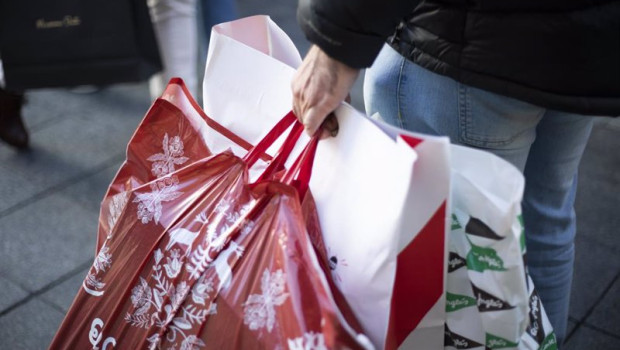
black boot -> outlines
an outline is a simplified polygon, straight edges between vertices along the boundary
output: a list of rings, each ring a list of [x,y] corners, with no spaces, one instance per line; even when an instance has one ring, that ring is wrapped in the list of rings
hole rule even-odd
[[[24,149],[28,147],[28,133],[22,120],[21,111],[24,100],[23,94],[10,92],[0,88],[0,139],[9,144],[20,149]]]

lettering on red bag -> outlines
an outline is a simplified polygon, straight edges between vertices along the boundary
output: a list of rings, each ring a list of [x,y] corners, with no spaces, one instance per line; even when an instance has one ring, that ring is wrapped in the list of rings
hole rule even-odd
[[[112,350],[116,345],[116,340],[112,337],[107,337],[99,348],[98,345],[101,341],[103,337],[102,328],[103,330],[104,322],[99,318],[95,318],[91,324],[91,328],[89,334],[89,340],[92,345],[94,350]]]
[[[288,339],[289,350],[297,350],[320,349],[327,349],[325,342],[324,336],[322,333],[308,332],[302,336],[297,338],[292,339]]]

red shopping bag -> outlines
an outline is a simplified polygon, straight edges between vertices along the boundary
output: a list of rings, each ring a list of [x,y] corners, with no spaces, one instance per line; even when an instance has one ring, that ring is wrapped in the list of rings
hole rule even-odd
[[[50,349],[99,348],[169,348],[196,349],[297,347],[316,346],[359,348],[369,346],[365,337],[355,332],[347,323],[338,309],[308,239],[298,194],[307,188],[316,139],[310,144],[301,161],[279,181],[269,181],[270,175],[281,168],[281,158],[276,158],[259,183],[248,186],[247,167],[263,154],[265,148],[295,120],[290,114],[243,160],[227,152],[193,160],[193,153],[208,152],[207,146],[198,147],[200,138],[181,122],[157,125],[160,106],[173,107],[164,101],[157,101],[149,112],[144,122],[134,136],[128,148],[128,159],[119,172],[104,202],[113,205],[101,226],[107,233],[91,270],[51,345]],[[141,148],[138,144],[153,145],[145,139],[161,137],[162,132],[165,138],[157,142],[167,148],[154,154]],[[282,158],[301,130],[299,125],[282,147]],[[171,131],[187,131],[182,136]]]
[[[202,129],[203,134],[207,134],[219,148],[231,148],[235,154],[243,155],[254,146],[250,143],[206,115],[192,96],[181,79],[172,78],[161,97],[178,107],[191,120],[203,120],[208,128]],[[320,266],[327,276],[327,281],[336,302],[348,323],[358,332],[362,332],[362,327],[348,301],[334,281],[335,268],[338,263],[335,256],[329,255],[324,241],[316,205],[310,189],[308,190],[302,200],[302,211],[305,217],[307,230],[318,257]],[[266,151],[260,156],[262,160],[272,160]],[[283,168],[283,162],[270,163],[273,169],[277,165]],[[287,154],[293,154],[292,144],[288,144]],[[284,156],[279,159],[284,161]]]

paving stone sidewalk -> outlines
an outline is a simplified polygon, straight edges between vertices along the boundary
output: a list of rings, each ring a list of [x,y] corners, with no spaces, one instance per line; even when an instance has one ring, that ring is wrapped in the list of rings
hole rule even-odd
[[[150,105],[147,84],[123,84],[106,88],[92,94],[79,94],[63,89],[38,90],[29,94],[25,118],[31,132],[32,150],[20,153],[0,143],[0,349],[46,349],[72,301],[93,259],[100,199],[124,158],[125,146]],[[620,214],[620,120],[602,119],[596,125],[582,162],[576,208],[578,217],[577,259],[571,305],[570,332],[565,350],[598,349],[620,349]],[[303,54],[309,47],[298,28],[294,17],[295,1],[274,1],[240,0],[239,4],[241,15],[268,14],[290,35]],[[362,109],[361,82],[357,83],[353,96],[355,105]]]

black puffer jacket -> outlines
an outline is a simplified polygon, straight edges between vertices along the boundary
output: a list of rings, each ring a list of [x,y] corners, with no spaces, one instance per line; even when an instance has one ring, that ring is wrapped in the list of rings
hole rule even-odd
[[[600,0],[427,0],[417,1],[339,0],[300,0],[298,20],[307,37],[333,57],[353,67],[361,68],[371,65],[387,36],[393,34],[388,42],[406,57],[423,67],[466,84],[519,99],[548,108],[590,115],[620,115],[620,1]]]

